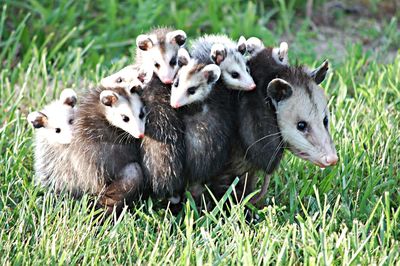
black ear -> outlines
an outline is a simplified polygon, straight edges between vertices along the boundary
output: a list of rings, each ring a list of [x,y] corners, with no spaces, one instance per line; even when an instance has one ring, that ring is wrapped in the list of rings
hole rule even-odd
[[[284,80],[282,79],[276,78],[271,81],[268,85],[267,90],[267,95],[276,103],[277,103],[288,98],[292,95],[292,88],[290,84]]]
[[[202,69],[202,72],[204,76],[207,80],[208,85],[209,84],[217,82],[221,74],[221,70],[220,69],[217,65],[213,64],[209,64]]]
[[[105,90],[100,93],[100,102],[104,105],[110,107],[114,106],[117,102],[118,101],[118,97],[116,93],[110,90]]]
[[[237,46],[238,51],[243,55],[245,54],[246,50],[246,40],[242,35],[239,39]]]
[[[77,101],[77,96],[73,89],[65,89],[61,92],[60,99],[63,103],[64,104],[69,106],[72,108],[76,105]]]
[[[211,59],[216,65],[220,65],[222,61],[226,58],[227,54],[227,52],[224,46],[224,45],[217,43],[218,44],[214,44],[211,49],[211,53],[210,55]]]
[[[177,30],[167,33],[166,37],[166,41],[173,44],[177,44],[179,46],[183,46],[185,43],[187,38],[186,33],[182,30]]]
[[[37,129],[38,128],[46,127],[48,119],[46,115],[44,113],[40,112],[33,112],[29,114],[27,120],[31,123],[33,127]]]
[[[178,63],[178,67],[181,67],[188,64],[190,59],[190,56],[187,50],[183,48],[180,48],[178,51],[178,56],[177,54],[178,60],[177,58]]]
[[[175,38],[176,43],[180,46],[183,46],[185,44],[186,40],[186,36],[182,35],[177,35]]]
[[[319,84],[325,79],[327,72],[329,68],[329,64],[327,60],[325,60],[321,65],[310,73],[310,76],[314,79],[317,84]]]
[[[142,35],[137,36],[136,40],[136,44],[141,50],[146,51],[153,47],[153,42],[148,35],[140,34]]]

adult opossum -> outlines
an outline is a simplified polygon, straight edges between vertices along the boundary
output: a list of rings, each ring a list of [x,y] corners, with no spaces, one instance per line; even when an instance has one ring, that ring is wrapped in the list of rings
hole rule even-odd
[[[271,174],[277,168],[286,147],[296,155],[312,162],[320,167],[325,167],[336,164],[338,159],[335,148],[329,133],[329,114],[326,98],[322,89],[318,84],[322,83],[328,69],[328,63],[324,62],[321,66],[312,72],[301,66],[294,67],[283,64],[281,59],[277,60],[272,48],[265,48],[254,55],[249,61],[250,71],[257,85],[257,89],[251,92],[247,92],[239,95],[238,108],[239,140],[233,153],[230,166],[226,170],[226,174],[215,178],[208,184],[214,194],[220,199],[236,176],[240,176],[240,182],[236,189],[239,196],[247,195],[253,191],[257,180],[255,174],[259,170],[263,170],[267,174],[262,191],[251,200],[254,204],[264,195]]]

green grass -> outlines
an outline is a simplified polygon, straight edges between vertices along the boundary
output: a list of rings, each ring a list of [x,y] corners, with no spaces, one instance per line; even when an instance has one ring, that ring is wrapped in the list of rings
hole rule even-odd
[[[316,53],[319,33],[309,31],[309,22],[296,18],[303,10],[305,1],[271,1],[256,3],[236,1],[203,1],[199,4],[187,1],[133,1],[129,4],[116,1],[83,2],[62,0],[54,4],[32,0],[28,1],[4,1],[8,5],[1,6],[0,29],[0,264],[6,264],[183,264],[188,265],[199,264],[322,264],[345,265],[367,264],[392,265],[400,263],[400,81],[399,24],[395,18],[381,22],[382,30],[367,31],[364,25],[359,34],[364,38],[378,39],[382,45],[378,50],[370,48],[357,39],[346,44],[346,54],[339,54],[334,48],[334,39],[329,39],[327,54]],[[108,220],[100,227],[96,222],[96,213],[88,207],[88,199],[74,201],[66,197],[56,196],[33,186],[33,167],[32,130],[26,121],[27,112],[39,109],[66,87],[73,87],[78,90],[96,83],[104,76],[132,61],[135,36],[158,24],[183,28],[191,38],[205,32],[224,32],[236,38],[241,35],[262,37],[267,44],[275,45],[282,39],[289,38],[290,61],[315,65],[325,58],[330,58],[332,70],[323,85],[330,96],[330,106],[332,113],[332,133],[340,158],[340,164],[324,171],[288,153],[273,177],[265,203],[266,207],[258,210],[259,221],[246,222],[244,211],[246,201],[227,212],[219,208],[200,214],[187,202],[185,210],[173,217],[169,211],[157,209],[150,200],[137,203],[137,207],[126,213],[115,223]],[[349,22],[342,18],[341,25]],[[265,28],[270,23],[277,26]]]

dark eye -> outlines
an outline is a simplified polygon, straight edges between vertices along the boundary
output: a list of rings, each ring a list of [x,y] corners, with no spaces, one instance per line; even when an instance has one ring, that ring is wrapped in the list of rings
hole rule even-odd
[[[124,115],[122,115],[122,120],[125,122],[129,122],[129,120],[130,120],[128,116]]]
[[[187,93],[191,95],[195,94],[196,90],[196,87],[190,87],[191,88],[188,88],[187,92],[189,92]]]
[[[247,73],[250,73],[250,70],[248,66],[246,68]]]
[[[146,113],[145,107],[142,107],[139,115],[139,119],[141,119],[141,120],[145,117],[145,113]]]
[[[180,86],[179,85],[179,78],[175,80],[174,85],[176,87]]]
[[[67,122],[71,125],[73,124],[73,119],[71,119]]]
[[[327,116],[325,116],[323,120],[323,123],[325,127],[328,127],[328,123],[329,121]]]
[[[159,63],[155,63],[154,65],[158,70],[160,68],[160,64]]]
[[[61,131],[61,129],[60,128],[56,128],[55,131],[56,133],[60,133]]]
[[[236,79],[240,77],[238,76],[240,76],[238,72],[232,72],[231,74],[232,78]]]
[[[135,93],[140,91],[141,90],[141,86],[139,85],[135,86],[133,86],[130,90],[131,93]]]
[[[116,81],[117,83],[121,83],[122,82],[122,78],[120,77],[118,77]]]
[[[175,56],[173,56],[170,61],[170,63],[169,61],[170,66],[175,66],[177,62],[177,57]]]
[[[298,121],[297,128],[298,130],[303,132],[304,131],[305,131],[307,127],[307,123],[304,121],[300,121],[299,123]]]

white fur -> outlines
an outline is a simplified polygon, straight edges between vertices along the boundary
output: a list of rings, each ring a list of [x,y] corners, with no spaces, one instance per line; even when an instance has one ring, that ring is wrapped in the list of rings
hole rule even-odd
[[[176,88],[175,83],[171,88],[171,94],[170,103],[172,107],[177,108],[186,105],[190,104],[197,101],[202,101],[207,98],[207,97],[211,91],[214,84],[219,78],[221,74],[221,70],[218,66],[214,64],[210,64],[206,66],[200,71],[193,74],[190,78],[188,75],[189,71],[198,63],[194,60],[191,60],[188,65],[182,67],[179,71],[178,76],[179,83]],[[216,79],[212,83],[207,83],[208,76],[209,71],[214,75]],[[188,89],[191,87],[197,87],[196,93],[192,95],[188,94]]]
[[[244,36],[240,36],[239,40],[238,41],[237,46],[239,46],[243,44],[246,44],[246,40]]]
[[[73,135],[73,128],[70,122],[73,120],[75,108],[67,104],[64,104],[65,100],[70,97],[76,97],[76,93],[71,89],[66,89],[61,92],[60,99],[52,102],[43,108],[42,112],[33,112],[29,114],[27,118],[30,123],[32,123],[38,118],[42,118],[45,122],[42,128],[36,128],[36,137],[40,139],[44,139],[51,145],[63,145],[68,144],[71,142]],[[59,129],[61,131],[58,133],[55,131]]]
[[[246,91],[255,89],[255,85],[254,81],[249,72],[244,57],[240,55],[241,57],[239,63],[232,57],[231,57],[229,51],[224,61],[219,65],[221,69],[223,81],[229,89],[242,90]],[[232,75],[233,71],[239,73],[239,78],[233,78]]]
[[[119,87],[125,88],[126,90],[130,90],[134,86],[142,86],[150,80],[152,76],[153,70],[152,68],[145,68],[145,66],[141,67],[133,65],[130,65],[123,68],[117,72],[113,74],[102,79],[100,82],[103,87],[113,89]],[[139,75],[144,78],[143,82],[139,79]]]
[[[145,51],[140,51],[140,64],[147,69],[151,69],[160,79],[163,83],[168,84],[172,83],[178,68],[177,64],[171,66],[170,63],[172,58],[176,57],[179,47],[174,38],[179,35],[183,35],[186,39],[186,34],[181,30],[176,30],[166,34],[165,51],[161,52],[160,46],[155,35],[139,35],[137,38],[137,46],[140,40],[150,39],[152,44],[150,48]],[[160,65],[157,68],[156,64]]]
[[[166,34],[166,41],[172,44],[177,44],[175,40],[176,35],[177,36],[181,36],[185,38],[186,39],[187,37],[185,32],[181,30],[176,30],[171,32],[170,32]]]
[[[255,89],[255,84],[253,79],[249,73],[246,63],[246,58],[238,50],[238,44],[226,36],[224,35],[206,35],[199,38],[192,46],[192,51],[207,51],[210,49],[209,55],[210,57],[216,48],[212,48],[214,44],[222,45],[226,51],[226,57],[219,65],[224,83],[228,89],[241,90],[247,91]],[[232,78],[231,75],[232,72],[236,72],[240,74],[239,78]],[[203,54],[200,54],[199,57],[203,57]],[[243,38],[239,41],[243,42]],[[222,50],[221,46],[219,49]]]
[[[283,80],[280,80],[292,86],[292,95],[288,98],[277,103],[274,103],[276,107],[277,118],[283,140],[288,144],[289,148],[293,153],[302,158],[308,160],[321,167],[325,167],[329,165],[327,158],[337,157],[336,150],[329,133],[323,124],[323,120],[326,115],[329,117],[326,98],[322,89],[312,81],[309,85],[312,89],[312,98],[310,98],[303,89],[294,86]],[[310,130],[304,133],[297,129],[297,123],[300,121],[306,121]]]
[[[275,61],[283,65],[288,65],[288,44],[285,42],[281,42],[279,48],[273,48],[272,55]]]
[[[258,38],[256,37],[252,37],[246,40],[246,48],[248,53],[253,56],[264,49],[264,45],[262,41]]]
[[[131,95],[129,101],[124,97],[111,90],[103,90],[100,95],[100,102],[104,97],[112,96],[117,98],[116,102],[110,106],[104,105],[106,118],[109,122],[111,124],[127,132],[136,138],[140,138],[144,134],[145,126],[145,119],[138,118],[143,106],[139,96],[135,93]],[[123,115],[129,118],[128,122],[123,121]]]

